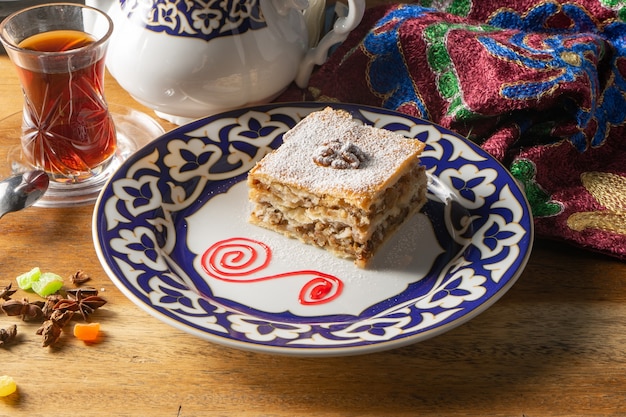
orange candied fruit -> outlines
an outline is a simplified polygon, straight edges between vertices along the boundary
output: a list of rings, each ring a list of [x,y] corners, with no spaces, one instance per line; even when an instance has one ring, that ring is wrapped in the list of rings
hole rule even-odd
[[[80,340],[88,342],[92,342],[97,340],[99,335],[100,329],[100,323],[76,323],[73,332],[74,336]]]

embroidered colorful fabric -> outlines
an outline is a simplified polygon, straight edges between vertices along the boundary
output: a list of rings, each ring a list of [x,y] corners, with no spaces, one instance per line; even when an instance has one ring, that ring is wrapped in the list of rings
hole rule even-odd
[[[523,185],[534,214],[537,237],[561,240],[626,260],[626,22],[626,4],[621,0],[542,1],[516,0],[487,1],[453,0],[445,2],[424,1],[420,4],[399,4],[368,9],[361,24],[324,64],[315,71],[306,90],[291,88],[280,97],[281,101],[298,100],[337,101],[372,105],[396,110],[433,121],[470,138],[503,163]]]

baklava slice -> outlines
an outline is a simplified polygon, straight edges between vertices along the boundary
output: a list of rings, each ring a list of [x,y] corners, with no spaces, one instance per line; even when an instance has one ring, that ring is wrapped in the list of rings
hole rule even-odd
[[[365,268],[377,250],[404,221],[418,211],[426,201],[427,178],[419,157],[425,146],[420,140],[406,138],[400,134],[366,125],[353,119],[348,112],[329,108],[311,113],[285,134],[282,145],[259,161],[248,174],[249,198],[253,205],[249,222],[327,250],[339,257],[353,259],[357,266]]]

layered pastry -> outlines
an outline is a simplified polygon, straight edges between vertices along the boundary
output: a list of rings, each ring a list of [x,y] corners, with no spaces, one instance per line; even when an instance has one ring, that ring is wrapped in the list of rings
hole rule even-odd
[[[248,174],[249,198],[253,205],[250,222],[309,244],[321,247],[340,257],[352,259],[358,267],[366,267],[378,249],[403,222],[419,210],[426,201],[427,180],[424,168],[420,164],[419,157],[425,146],[420,140],[406,138],[400,134],[366,125],[352,118],[348,112],[329,108],[311,113],[285,134],[282,145],[259,161]]]

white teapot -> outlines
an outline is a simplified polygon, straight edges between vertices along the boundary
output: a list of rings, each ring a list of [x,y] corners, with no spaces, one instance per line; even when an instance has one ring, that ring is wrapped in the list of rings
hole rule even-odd
[[[153,109],[160,117],[178,124],[234,108],[270,101],[279,95],[293,80],[301,88],[306,87],[313,68],[325,61],[330,48],[343,40],[361,21],[365,8],[365,0],[348,0],[348,4],[337,3],[336,12],[338,17],[332,29],[312,48],[324,9],[324,1],[317,0],[310,6],[308,0],[87,0],[87,4],[107,12],[114,22],[115,27],[108,50],[107,68],[120,85],[139,102]]]

